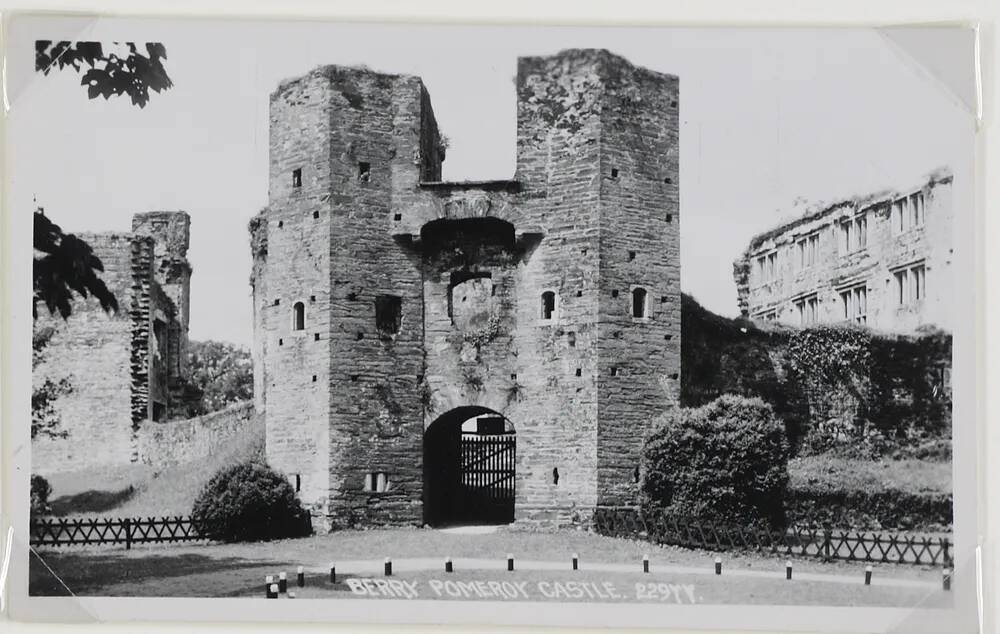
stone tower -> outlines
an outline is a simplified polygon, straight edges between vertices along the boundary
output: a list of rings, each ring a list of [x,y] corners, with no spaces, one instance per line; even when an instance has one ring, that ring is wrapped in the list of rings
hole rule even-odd
[[[32,441],[32,472],[46,474],[87,467],[130,464],[141,460],[139,432],[145,427],[167,421],[201,396],[188,382],[187,356],[191,267],[187,259],[190,218],[184,211],[159,211],[134,214],[130,232],[78,233],[102,262],[100,277],[117,300],[118,311],[106,312],[95,298],[74,296],[71,315],[66,320],[42,310],[34,323],[35,334],[50,333],[50,339],[31,375],[35,386],[66,381],[70,389],[60,391],[51,405],[66,437],[41,435]]]
[[[573,50],[548,57],[519,60],[517,172],[512,180],[451,183],[439,180],[444,153],[427,93],[419,78],[328,66],[282,84],[271,97],[270,202],[253,221],[256,405],[266,411],[268,460],[297,484],[303,500],[328,524],[461,522],[462,507],[497,506],[496,482],[506,479],[509,518],[587,522],[595,506],[634,503],[640,449],[654,417],[677,404],[679,390],[678,79],[636,67],[607,51]],[[462,473],[469,448],[495,446],[511,451],[480,451],[482,470]]]

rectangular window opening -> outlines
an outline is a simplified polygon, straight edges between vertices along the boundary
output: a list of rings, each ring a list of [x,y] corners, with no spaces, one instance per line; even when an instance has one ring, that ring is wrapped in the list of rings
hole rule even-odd
[[[297,188],[302,186],[302,168],[297,168],[292,171],[292,186]]]
[[[389,490],[389,480],[388,475],[384,472],[372,472],[365,475],[364,489],[366,492],[383,493]]]
[[[393,295],[378,295],[375,300],[376,326],[380,335],[385,336],[391,336],[399,333],[401,325],[401,305],[402,301],[401,297]]]
[[[358,177],[359,181],[364,182],[370,182],[371,174],[371,166],[369,162],[362,161],[358,163]]]

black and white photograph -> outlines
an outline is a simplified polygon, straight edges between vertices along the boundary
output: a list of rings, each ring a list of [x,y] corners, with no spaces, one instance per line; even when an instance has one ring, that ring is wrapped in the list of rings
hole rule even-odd
[[[6,215],[17,237],[8,303],[21,333],[11,343],[24,354],[15,417],[5,417],[7,472],[17,482],[11,609],[29,619],[175,619],[708,628],[884,632],[977,632],[977,343],[974,251],[977,106],[973,30],[962,27],[865,28],[577,27],[213,19],[91,18],[19,15],[6,24]],[[182,612],[162,598],[194,600]],[[28,233],[33,237],[28,314]]]

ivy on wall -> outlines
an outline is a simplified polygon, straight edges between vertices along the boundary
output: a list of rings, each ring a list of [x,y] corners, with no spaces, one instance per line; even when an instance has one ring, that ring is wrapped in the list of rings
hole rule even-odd
[[[821,452],[841,445],[856,455],[867,453],[877,455],[951,436],[951,391],[948,385],[951,365],[951,335],[930,329],[911,336],[880,333],[854,325],[825,325],[800,329],[723,317],[706,310],[686,294],[682,298],[682,364],[681,405],[698,407],[725,393],[762,397],[784,422],[790,443],[800,453]]]

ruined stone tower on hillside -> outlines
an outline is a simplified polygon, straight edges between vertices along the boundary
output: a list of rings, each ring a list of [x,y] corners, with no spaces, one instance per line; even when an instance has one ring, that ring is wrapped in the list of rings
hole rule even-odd
[[[636,500],[640,449],[655,416],[677,405],[680,381],[680,321],[678,179],[678,79],[632,65],[605,50],[569,50],[550,57],[520,58],[517,79],[517,167],[514,179],[482,182],[441,182],[444,151],[428,94],[419,78],[328,65],[280,85],[270,98],[270,203],[251,223],[256,406],[266,412],[268,461],[290,477],[316,518],[329,525],[589,520],[595,506],[630,504]]]
[[[32,472],[45,474],[94,466],[122,465],[141,461],[139,431],[170,418],[202,395],[190,384],[187,364],[191,266],[188,259],[190,216],[184,211],[155,211],[133,215],[131,232],[79,233],[104,266],[100,276],[118,301],[118,311],[108,315],[95,298],[74,296],[71,315],[66,320],[42,310],[34,324],[34,335],[48,340],[32,373],[33,386],[63,385],[50,405],[59,423],[56,436],[42,435],[32,440]]]

